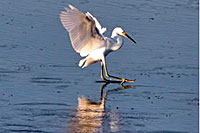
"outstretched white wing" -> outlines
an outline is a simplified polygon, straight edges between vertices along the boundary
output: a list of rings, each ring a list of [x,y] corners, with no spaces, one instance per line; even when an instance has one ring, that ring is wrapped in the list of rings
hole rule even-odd
[[[69,5],[69,8],[65,8],[66,11],[62,11],[60,15],[60,19],[64,27],[69,33],[72,46],[76,52],[80,53],[81,56],[86,56],[94,50],[104,46],[105,41],[104,37],[100,34],[100,32],[96,26],[95,21],[92,17],[88,16],[81,12],[76,8],[71,5]]]
[[[95,24],[101,35],[103,36],[103,33],[107,30],[106,27],[102,27],[97,19],[89,12],[87,12],[86,15],[91,17],[95,22]]]

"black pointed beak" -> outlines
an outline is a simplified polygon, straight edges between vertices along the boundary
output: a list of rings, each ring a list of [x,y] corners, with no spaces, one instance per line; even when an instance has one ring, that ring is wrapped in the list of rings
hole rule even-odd
[[[123,35],[129,39],[136,44],[136,41],[127,34],[124,32],[122,32]]]

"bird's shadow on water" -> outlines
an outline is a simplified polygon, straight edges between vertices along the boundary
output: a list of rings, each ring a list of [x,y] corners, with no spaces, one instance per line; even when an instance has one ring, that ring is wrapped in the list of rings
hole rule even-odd
[[[110,83],[111,82],[107,82],[100,86],[100,90],[101,96],[100,94],[100,99],[98,102],[90,100],[84,96],[79,96],[78,99],[78,105],[76,111],[76,113],[72,118],[69,123],[69,131],[72,132],[80,132],[78,133],[85,132],[106,132],[111,131],[111,126],[112,126],[112,130],[114,126],[115,131],[120,131],[120,127],[121,125],[117,114],[112,112],[111,110],[106,108],[106,101],[108,96],[112,94],[112,92],[114,92],[127,89],[134,88],[134,86],[126,85],[122,85],[119,87],[112,89],[105,89]],[[115,125],[109,125],[111,124],[109,123],[115,123]]]

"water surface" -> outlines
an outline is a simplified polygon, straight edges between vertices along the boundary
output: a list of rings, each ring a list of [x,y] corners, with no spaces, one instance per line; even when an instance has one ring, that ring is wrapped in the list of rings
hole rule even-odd
[[[198,133],[198,23],[198,0],[143,0],[137,1],[133,0],[105,1],[83,0],[79,1],[49,0],[34,0],[30,1],[24,0],[7,0],[0,2],[0,100],[0,132],[12,133],[29,132],[58,133],[82,131],[93,132],[113,132],[182,133]],[[78,68],[78,61],[82,58],[74,52],[71,46],[68,34],[62,26],[59,20],[59,12],[70,3],[85,12],[89,11],[96,16],[103,26],[107,27],[108,32],[104,35],[110,36],[112,29],[116,26],[120,26],[137,41],[137,45],[133,45],[129,40],[124,40],[125,45],[118,51],[110,54],[107,58],[107,63],[109,72],[114,75],[131,79],[136,79],[136,83],[124,84],[129,86],[122,87],[118,84],[112,84],[96,83],[100,78],[100,64],[95,64],[85,69]],[[107,91],[107,96],[104,100],[105,95]],[[100,88],[104,88],[102,93]]]

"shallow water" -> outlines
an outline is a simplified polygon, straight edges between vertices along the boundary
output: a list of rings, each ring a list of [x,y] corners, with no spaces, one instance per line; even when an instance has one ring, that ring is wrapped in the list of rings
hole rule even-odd
[[[35,132],[50,133],[79,132],[130,132],[167,133],[194,133],[198,132],[198,32],[198,4],[197,0],[145,0],[135,1],[131,0],[121,1],[102,1],[82,0],[78,2],[72,1],[56,0],[34,0],[30,1],[24,0],[8,0],[6,1],[0,1],[0,99],[0,132],[4,133]],[[125,84],[126,86],[122,87],[118,84],[112,84],[96,83],[100,78],[100,64],[95,64],[83,70],[78,67],[79,55],[74,52],[71,47],[68,34],[62,26],[59,20],[59,12],[70,3],[85,12],[89,11],[98,18],[102,25],[107,27],[106,36],[110,36],[111,30],[116,26],[120,26],[137,41],[137,45],[133,45],[129,40],[124,40],[125,45],[119,51],[110,54],[107,58],[108,69],[111,74],[132,79],[137,79],[135,83]],[[107,97],[101,102],[105,96],[107,91]]]

